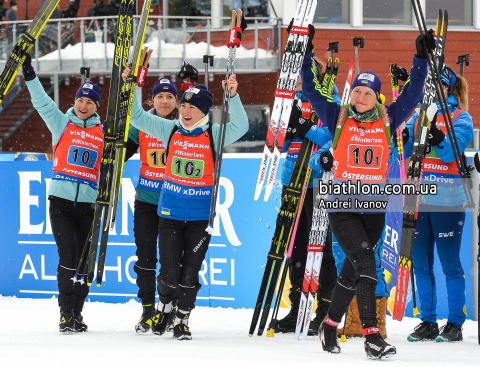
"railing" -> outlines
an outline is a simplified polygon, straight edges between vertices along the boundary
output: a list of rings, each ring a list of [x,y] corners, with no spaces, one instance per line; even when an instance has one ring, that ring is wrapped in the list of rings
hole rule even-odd
[[[110,17],[84,18],[50,19],[36,42],[32,52],[33,65],[38,75],[70,75],[78,73],[81,66],[90,67],[93,75],[110,75],[114,49],[115,28],[117,16]],[[226,31],[229,27],[225,21],[231,18],[156,16],[149,16],[144,45],[154,50],[150,62],[150,72],[161,74],[177,73],[183,60],[187,60],[201,72],[203,68],[202,55],[215,55],[214,65],[208,69],[212,74],[225,72],[228,54],[226,44]],[[236,73],[249,73],[270,72],[278,70],[280,63],[281,34],[279,20],[275,19],[273,24],[268,23],[268,18],[247,18],[248,27],[244,35],[241,48],[237,50],[236,65]],[[15,21],[1,28],[0,45],[0,70],[4,67],[7,58],[13,46],[28,26],[28,21]],[[134,16],[132,41],[136,39],[139,16]],[[212,20],[219,24],[222,28],[212,28]]]

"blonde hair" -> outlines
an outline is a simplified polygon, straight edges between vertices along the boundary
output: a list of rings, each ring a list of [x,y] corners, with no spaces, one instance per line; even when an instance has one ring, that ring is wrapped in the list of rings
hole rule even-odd
[[[469,88],[467,80],[463,77],[459,75],[456,75],[456,81],[453,87],[448,90],[454,95],[458,102],[460,109],[468,113],[469,103],[468,98]],[[445,68],[452,70],[451,66],[445,64]]]

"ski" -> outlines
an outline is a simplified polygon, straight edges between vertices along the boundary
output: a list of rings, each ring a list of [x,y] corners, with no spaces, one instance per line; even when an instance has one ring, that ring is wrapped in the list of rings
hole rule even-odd
[[[343,92],[341,105],[345,105],[349,103],[350,97],[350,91],[354,76],[355,66],[354,68],[354,63],[353,59],[351,59],[348,73],[347,78]]]
[[[416,225],[420,195],[406,195],[404,204],[402,230],[397,273],[393,319],[401,321],[404,315],[407,297],[410,274],[412,267],[412,257]],[[437,85],[434,74],[434,70],[430,67],[427,79],[425,89],[415,133],[414,142],[406,179],[407,184],[414,184],[418,191],[423,178],[423,164],[426,153],[429,122],[426,115],[427,108],[434,102]],[[435,33],[436,37],[436,46],[433,61],[437,67],[443,64],[443,53],[445,46],[448,22],[448,15],[443,16],[440,9]]]
[[[277,222],[266,264],[257,300],[255,305],[254,312],[249,332],[249,336],[253,335],[260,317],[260,322],[257,335],[262,336],[268,317],[272,301],[287,248],[290,241],[304,186],[309,184],[310,172],[308,165],[312,144],[309,139],[304,139],[294,167],[290,181],[282,199],[282,204],[278,214]]]
[[[280,75],[277,84],[277,88],[275,92],[275,99],[262,158],[255,191],[254,200],[258,200],[260,196],[267,173],[268,163],[273,152],[271,167],[268,176],[264,200],[265,202],[269,199],[273,186],[280,159],[280,155],[283,145],[297,85],[306,49],[309,31],[307,26],[312,23],[317,4],[317,0],[300,0],[297,7],[292,28],[283,55]]]
[[[109,231],[114,229],[121,185],[125,155],[125,146],[127,142],[133,100],[137,82],[145,79],[147,71],[148,62],[153,51],[143,47],[143,43],[152,0],[146,0],[143,5],[141,16],[137,31],[137,36],[133,51],[133,55],[130,55],[130,44],[129,37],[125,37],[122,59],[123,69],[130,60],[132,72],[129,76],[119,92],[117,98],[117,114],[115,124],[115,135],[114,158],[111,169],[112,175],[111,186],[109,190],[110,196],[109,204],[104,211],[104,220],[100,243],[98,259],[97,280],[97,286],[100,287],[102,282],[104,272],[105,262]],[[126,35],[129,35],[129,28],[133,25],[127,21]]]
[[[287,257],[283,269],[282,275],[279,286],[277,290],[277,297],[274,305],[272,317],[268,327],[267,336],[274,337],[278,321],[277,318],[286,277],[289,263],[293,249],[297,229],[301,213],[303,207],[303,203],[308,187],[308,180],[304,185],[300,199],[300,203],[297,210],[294,228],[289,243]],[[339,64],[339,60],[334,58],[334,53],[338,51],[338,42],[334,42],[329,45],[328,51],[331,51],[332,56],[328,59],[325,73],[323,74],[322,85],[326,92],[331,94],[333,90],[338,72]],[[322,125],[314,111],[312,111],[311,121],[321,127]],[[309,157],[319,148],[315,145],[312,145]],[[308,165],[307,171],[308,170],[307,174],[309,178],[312,170]],[[300,156],[296,158],[298,160]]]
[[[222,163],[227,122],[229,115],[230,92],[229,92],[226,83],[225,85],[222,107],[222,117],[219,130],[215,158],[215,165],[214,172],[212,193],[210,205],[210,211],[208,224],[206,230],[212,236],[214,232],[213,226],[214,224],[215,211],[220,180],[221,168]],[[242,22],[242,12],[239,8],[237,12],[232,11],[232,19],[231,28],[228,33],[227,45],[229,50],[229,55],[227,63],[227,69],[225,77],[225,84],[233,73],[234,74],[236,51],[240,44],[243,31],[241,28]]]
[[[17,74],[24,62],[27,54],[29,54],[34,44],[35,40],[37,40],[40,34],[59,2],[59,0],[49,0],[45,1],[37,14],[12,50],[6,63],[3,71],[0,77],[0,103],[2,102]]]

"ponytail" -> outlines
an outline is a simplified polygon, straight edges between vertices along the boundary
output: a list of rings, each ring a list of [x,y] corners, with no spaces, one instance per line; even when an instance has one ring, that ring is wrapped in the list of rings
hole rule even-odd
[[[451,91],[457,100],[459,104],[459,108],[464,111],[468,112],[469,105],[468,96],[468,84],[466,80],[466,79],[459,75],[457,75],[457,79]]]

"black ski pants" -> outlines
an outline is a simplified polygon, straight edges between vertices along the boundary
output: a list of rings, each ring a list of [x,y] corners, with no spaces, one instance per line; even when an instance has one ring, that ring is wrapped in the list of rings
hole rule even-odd
[[[134,266],[134,270],[137,275],[136,283],[139,288],[138,296],[141,300],[143,305],[155,304],[156,282],[157,254],[157,240],[159,233],[159,217],[157,213],[158,206],[153,204],[147,203],[136,199],[134,205],[134,233],[135,239],[137,260]]]
[[[376,309],[376,285],[377,281],[375,255],[374,251],[383,231],[385,223],[385,214],[364,214],[345,212],[328,213],[332,231],[339,244],[346,256],[341,272],[339,276],[329,311],[330,318],[336,322],[340,322],[342,317],[346,313],[354,295],[356,295],[360,318],[363,328],[373,327],[377,326]]]
[[[205,230],[207,228],[208,220],[196,221],[179,221],[160,217],[159,224],[159,232],[162,234],[159,239],[160,257],[160,273],[157,279],[158,290],[160,301],[165,304],[169,303],[173,300],[175,293],[178,287],[178,309],[185,311],[189,311],[193,309],[198,291],[201,287],[198,274],[201,269],[202,263],[205,257],[211,237]]]
[[[83,305],[88,294],[89,288],[86,283],[74,282],[73,279],[90,231],[94,217],[94,204],[76,202],[52,196],[49,197],[50,202],[49,213],[53,235],[57,246],[59,257],[59,264],[57,270],[57,279],[59,292],[59,296],[58,300],[61,311],[69,311],[73,310],[78,313],[83,309]],[[86,255],[80,268],[83,272],[86,260]]]
[[[308,250],[309,236],[312,224],[314,201],[313,188],[308,188],[305,196],[294,242],[290,262],[289,275],[292,286],[302,286],[303,282]],[[335,287],[337,276],[337,271],[332,250],[332,241],[330,233],[327,237],[323,252],[323,256],[317,294],[324,293],[326,298],[330,299]],[[283,187],[282,198],[285,192],[286,187]]]

